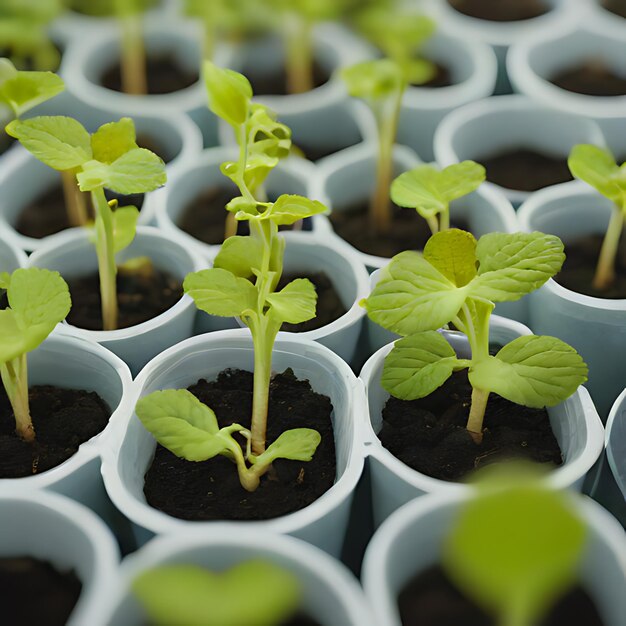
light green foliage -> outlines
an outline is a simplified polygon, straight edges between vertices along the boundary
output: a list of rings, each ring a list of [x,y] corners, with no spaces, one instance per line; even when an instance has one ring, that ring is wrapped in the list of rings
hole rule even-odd
[[[158,626],[243,626],[277,626],[286,621],[296,612],[301,596],[300,586],[295,576],[270,562],[260,561],[250,561],[239,564],[224,572],[214,573],[195,565],[165,565],[142,573],[133,583],[132,588],[152,622]]]
[[[423,165],[402,174],[393,181],[391,188],[391,198],[396,205],[409,208],[415,208],[419,215],[426,219],[434,233],[449,227],[449,207],[451,202],[464,196],[476,190],[486,180],[486,173],[484,167],[472,161],[465,161],[458,164],[454,164],[441,170],[429,165]]]
[[[232,126],[239,126],[247,122],[249,103],[252,97],[252,89],[248,80],[242,75],[232,70],[221,68],[210,62],[204,62],[204,77],[209,99],[209,108],[213,113],[227,122]]]
[[[340,73],[347,87],[350,96],[364,99],[371,102],[393,95],[399,90],[404,90],[404,80],[402,71],[398,64],[388,59],[382,59],[362,62],[344,69]]]
[[[396,397],[407,400],[424,397],[443,384],[455,370],[467,369],[475,393],[467,429],[480,436],[488,394],[494,392],[511,401],[531,407],[552,406],[569,397],[587,378],[587,367],[575,350],[558,339],[538,336],[517,338],[494,356],[489,355],[489,320],[495,302],[516,300],[540,286],[559,270],[564,260],[563,247],[558,238],[540,233],[487,234],[477,242],[470,233],[451,228],[436,234],[428,241],[423,254],[404,252],[396,256],[382,272],[381,278],[368,299],[363,302],[371,319],[385,328],[407,337],[397,342],[385,361],[382,380],[383,387]],[[435,330],[450,322],[467,335],[471,349],[471,359],[458,359],[449,345]]]
[[[496,618],[499,624],[510,626],[531,626],[540,622],[542,617],[559,598],[574,582],[587,535],[585,525],[572,507],[570,494],[549,490],[537,481],[527,479],[524,483],[519,476],[520,470],[516,468],[517,479],[511,484],[498,479],[495,487],[485,482],[476,496],[464,503],[451,531],[444,544],[443,563],[448,575],[466,594]]]
[[[121,0],[69,0],[68,5],[73,10],[83,14],[95,17],[110,17],[118,14],[117,10]],[[128,10],[135,13],[142,13],[158,4],[160,0],[122,0],[126,5]]]

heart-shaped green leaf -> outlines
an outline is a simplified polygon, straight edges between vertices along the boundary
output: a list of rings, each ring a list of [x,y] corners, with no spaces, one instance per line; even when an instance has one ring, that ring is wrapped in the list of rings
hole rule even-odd
[[[267,297],[267,302],[271,307],[271,314],[280,321],[294,324],[298,324],[309,320],[315,317],[316,311],[317,294],[314,286],[308,279],[296,279],[284,287],[281,291],[269,294]]]

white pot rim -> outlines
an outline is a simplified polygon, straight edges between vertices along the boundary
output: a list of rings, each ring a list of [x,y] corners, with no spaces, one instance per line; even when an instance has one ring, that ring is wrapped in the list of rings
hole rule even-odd
[[[156,534],[165,534],[195,528],[205,531],[225,522],[212,521],[188,521],[172,517],[134,498],[127,491],[117,469],[120,451],[129,423],[134,417],[134,411],[128,411],[123,419],[117,422],[102,451],[102,475],[109,496],[119,510],[132,521]],[[350,455],[343,474],[326,493],[305,508],[278,518],[253,522],[245,521],[233,521],[228,523],[241,529],[256,527],[267,529],[277,533],[291,533],[325,516],[346,499],[356,486],[363,470],[364,460],[360,444],[361,432],[355,423],[352,438]],[[132,405],[136,404],[147,381],[158,368],[181,350],[192,348],[198,351],[209,349],[212,344],[227,343],[239,349],[251,350],[251,337],[248,329],[230,329],[193,337],[166,350],[149,362],[135,378]],[[359,397],[360,385],[348,365],[332,351],[318,343],[297,337],[292,333],[279,333],[274,349],[303,356],[309,354],[317,360],[323,355],[337,370],[339,376],[344,379],[346,387],[351,395],[348,406],[351,411],[360,403]]]
[[[616,399],[611,408],[607,421],[605,429],[605,448],[608,461],[611,470],[620,490],[626,500],[626,493],[623,492],[626,488],[626,484],[617,478],[620,474],[618,468],[622,463],[615,458],[611,444],[613,430],[615,423],[621,414],[620,408],[626,404],[626,389]]]
[[[26,267],[29,259],[23,249],[16,244],[12,237],[10,237],[6,229],[2,228],[2,224],[0,221],[0,248],[4,247],[7,252],[12,255],[17,269]],[[0,271],[5,271],[5,268],[0,268]]]

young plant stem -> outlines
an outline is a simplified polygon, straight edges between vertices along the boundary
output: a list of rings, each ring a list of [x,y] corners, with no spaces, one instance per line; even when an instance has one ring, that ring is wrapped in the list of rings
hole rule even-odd
[[[85,226],[88,221],[88,217],[87,206],[84,195],[77,186],[76,177],[76,173],[73,169],[61,172],[66,209],[69,223],[73,227],[78,227]]]
[[[436,216],[434,216],[426,218],[427,223],[433,235],[438,233],[439,231],[439,223]]]
[[[473,387],[471,402],[470,412],[466,428],[471,436],[475,443],[480,444],[483,438],[483,423],[487,404],[490,392],[481,390]]]
[[[14,413],[16,424],[16,432],[25,442],[32,442],[35,438],[35,432],[30,414],[28,390],[27,358],[26,353],[1,365],[0,366],[0,375],[12,408]]]
[[[304,93],[314,89],[313,68],[313,52],[312,27],[310,23],[294,13],[287,15],[285,27],[286,53],[287,93],[294,94]]]
[[[148,91],[146,72],[146,54],[143,39],[143,34],[141,24],[141,19],[139,15],[127,15],[122,20],[122,45],[121,64],[122,88],[125,93],[133,95],[145,95]]]
[[[596,289],[601,291],[610,288],[613,284],[615,280],[615,260],[624,223],[624,212],[617,208],[612,213],[607,231],[604,239],[592,285]]]
[[[99,188],[91,191],[92,199],[96,214],[95,224],[96,236],[96,248],[99,271],[103,326],[103,330],[116,330],[118,322],[118,307],[116,285],[117,266],[115,260],[113,232],[113,217],[111,209],[106,199],[103,188]]]
[[[440,213],[439,222],[439,228],[441,231],[446,230],[450,228],[450,215],[449,206],[447,206],[445,210]]]

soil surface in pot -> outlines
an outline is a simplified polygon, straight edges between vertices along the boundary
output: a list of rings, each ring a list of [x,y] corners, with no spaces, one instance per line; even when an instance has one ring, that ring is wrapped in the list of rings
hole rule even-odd
[[[450,71],[448,67],[431,60],[430,61],[435,67],[435,74],[429,81],[419,84],[413,84],[413,86],[424,88],[430,88],[434,89],[439,88],[448,87],[454,84]]]
[[[29,392],[30,409],[37,440],[31,443],[24,442],[15,432],[15,419],[7,396],[3,388],[0,388],[0,478],[14,478],[28,476],[43,472],[62,463],[73,455],[81,444],[101,432],[107,426],[111,411],[99,395],[93,392],[44,385],[30,387]]]
[[[153,271],[148,276],[138,273],[117,272],[117,288],[119,312],[118,325],[120,329],[134,326],[156,317],[176,304],[183,297],[182,282],[168,273],[153,267]],[[87,330],[102,330],[100,287],[99,275],[94,273],[83,277],[66,279],[69,287],[72,301],[72,308],[67,318],[68,323]]]
[[[614,299],[626,299],[626,237],[621,237],[615,266],[616,274],[614,285],[606,290],[595,289],[592,285],[601,248],[603,243],[604,235],[595,234],[566,242],[566,259],[560,272],[555,276],[555,280],[564,287],[578,293],[599,298]]]
[[[284,66],[275,66],[273,73],[264,73],[261,75],[248,67],[244,67],[243,74],[247,77],[251,84],[255,96],[274,95],[282,96],[289,95],[287,80],[287,73]],[[316,61],[314,61],[313,68],[313,83],[315,89],[327,83],[331,77],[329,72]]]
[[[504,22],[520,21],[530,19],[541,16],[548,12],[550,7],[542,0],[448,0],[448,2],[455,10],[466,15],[480,19],[491,21]]]
[[[316,162],[326,157],[336,153],[344,149],[354,146],[363,141],[362,134],[358,133],[350,140],[334,143],[331,145],[314,145],[309,142],[303,141],[299,141],[297,137],[292,137],[292,145],[296,153],[311,161]]]
[[[602,97],[626,96],[626,77],[616,73],[601,59],[591,59],[583,63],[565,70],[551,77],[550,81],[562,89],[579,94]]]
[[[604,0],[602,3],[605,9],[621,17],[626,18],[626,0]]]
[[[463,594],[448,578],[439,565],[431,567],[412,578],[399,594],[398,605],[402,626],[496,626],[496,621],[485,613]],[[537,626],[603,626],[603,623],[591,598],[581,587],[575,587],[560,599]]]
[[[4,154],[17,140],[9,135],[5,132],[0,134],[0,155]]]
[[[277,287],[276,291],[278,291],[295,279],[305,278],[312,282],[316,290],[317,296],[316,317],[300,324],[283,323],[281,330],[292,332],[305,332],[318,329],[331,323],[338,319],[347,312],[330,278],[323,272],[307,273],[302,272],[298,273],[288,274],[282,276]]]
[[[29,557],[0,558],[0,603],[2,607],[3,624],[14,626],[64,626],[80,596],[82,585],[74,572],[62,573],[58,571],[49,563]]]
[[[529,149],[517,149],[500,153],[480,160],[481,164],[485,167],[488,181],[508,189],[531,192],[550,186],[573,180],[566,158],[554,157]]]
[[[371,232],[369,225],[369,200],[361,200],[340,210],[333,211],[329,216],[335,231],[339,236],[362,252],[372,255],[389,258],[405,250],[422,250],[432,233],[426,221],[412,208],[402,208],[392,203],[392,220],[390,232],[384,236]],[[469,230],[469,226],[466,221],[457,219],[452,221],[451,227]]]
[[[266,474],[255,492],[249,493],[241,487],[234,464],[221,455],[204,462],[190,462],[179,458],[158,444],[154,458],[145,476],[144,491],[148,504],[174,517],[190,520],[258,520],[275,518],[302,509],[316,500],[333,485],[336,475],[335,445],[331,418],[332,406],[329,398],[314,392],[307,381],[296,379],[291,370],[287,370],[271,379],[267,439],[270,443],[286,430],[304,427],[317,430],[323,438],[310,463],[279,459],[273,463],[274,475]],[[221,428],[236,422],[249,429],[252,406],[253,374],[242,370],[227,370],[219,375],[217,381],[209,382],[202,380],[187,389],[213,410]]]
[[[197,72],[193,72],[181,66],[175,57],[171,54],[148,55],[146,63],[146,70],[148,95],[162,95],[180,91],[189,87],[197,82],[199,78]],[[114,66],[109,68],[100,79],[102,86],[113,91],[122,92],[121,68],[118,61]]]
[[[471,471],[492,463],[513,458],[522,458],[554,467],[562,464],[562,455],[550,425],[546,409],[533,409],[512,403],[493,393],[489,397],[484,423],[483,442],[478,446],[465,428],[469,414],[472,388],[468,381],[467,370],[454,373],[444,385],[425,398],[413,401],[404,401],[390,397],[383,410],[383,426],[378,436],[383,446],[412,469],[441,480],[456,481],[463,480]]]
[[[297,614],[288,620],[282,623],[280,626],[321,626],[319,622],[301,613],[297,613]]]

